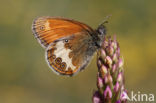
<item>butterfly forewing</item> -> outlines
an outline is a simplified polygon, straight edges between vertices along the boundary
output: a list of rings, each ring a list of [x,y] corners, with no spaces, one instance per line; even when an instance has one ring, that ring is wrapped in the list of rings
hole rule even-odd
[[[82,23],[72,20],[61,18],[44,17],[40,17],[36,19],[35,19],[32,26],[32,29],[35,36],[42,45],[43,47],[47,47],[49,44],[58,39],[64,37],[69,36],[74,34],[85,30],[86,31],[93,31],[90,27]]]

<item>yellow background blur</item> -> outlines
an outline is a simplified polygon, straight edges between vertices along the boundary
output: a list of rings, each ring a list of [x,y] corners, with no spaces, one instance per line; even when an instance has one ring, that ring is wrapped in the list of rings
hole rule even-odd
[[[107,24],[108,31],[107,35],[111,35],[116,34],[118,42],[120,43],[121,53],[124,58],[124,66],[125,72],[126,88],[130,91],[132,90],[136,92],[147,93],[147,94],[151,93],[156,95],[156,26],[156,1],[154,0],[5,0],[1,0],[0,7],[0,76],[0,103],[90,103],[93,91],[97,89],[96,86],[96,75],[97,71],[96,62],[96,55],[89,66],[82,72],[75,76],[71,78],[55,75],[50,69],[46,63],[44,55],[45,51],[38,43],[32,34],[31,27],[32,22],[36,17],[41,16],[59,16],[74,19],[85,23],[89,25],[95,29],[102,20],[108,15],[113,14],[109,20],[109,24]]]

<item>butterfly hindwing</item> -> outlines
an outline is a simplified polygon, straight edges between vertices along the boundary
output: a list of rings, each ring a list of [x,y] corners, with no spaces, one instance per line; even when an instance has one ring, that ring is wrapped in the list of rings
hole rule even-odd
[[[46,53],[47,61],[49,65],[52,69],[53,70],[58,74],[66,75],[71,76],[77,73],[85,67],[89,62],[89,61],[93,54],[96,49],[92,46],[91,48],[90,45],[92,44],[90,44],[92,40],[89,34],[85,34],[85,32],[80,32],[82,33],[75,34],[71,36],[59,39],[50,44],[47,49]],[[88,52],[89,50],[89,54]]]

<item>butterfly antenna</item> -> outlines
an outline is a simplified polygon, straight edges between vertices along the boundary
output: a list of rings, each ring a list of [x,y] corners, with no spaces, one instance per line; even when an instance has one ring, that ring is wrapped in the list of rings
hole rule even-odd
[[[103,24],[108,23],[108,19],[113,15],[110,15],[106,16],[102,22],[102,23],[99,24],[99,27],[101,25],[105,25]]]

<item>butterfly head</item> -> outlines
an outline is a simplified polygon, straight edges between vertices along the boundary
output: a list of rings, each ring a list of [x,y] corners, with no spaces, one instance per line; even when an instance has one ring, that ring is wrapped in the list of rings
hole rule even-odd
[[[101,37],[99,38],[104,37],[105,34],[106,36],[106,27],[103,25],[99,25],[99,26],[96,31],[97,31],[98,35],[98,37]]]
[[[106,34],[106,28],[102,23],[101,26],[100,24],[96,30],[97,36],[98,37],[97,44],[98,47],[101,47],[101,45],[104,39],[104,37]]]
[[[108,23],[108,18],[112,15],[109,15],[105,17],[104,21],[100,24],[96,30],[97,36],[98,39],[96,43],[98,47],[101,47],[103,40],[104,42],[104,37],[106,34],[106,30],[107,32],[105,25],[104,24]]]

